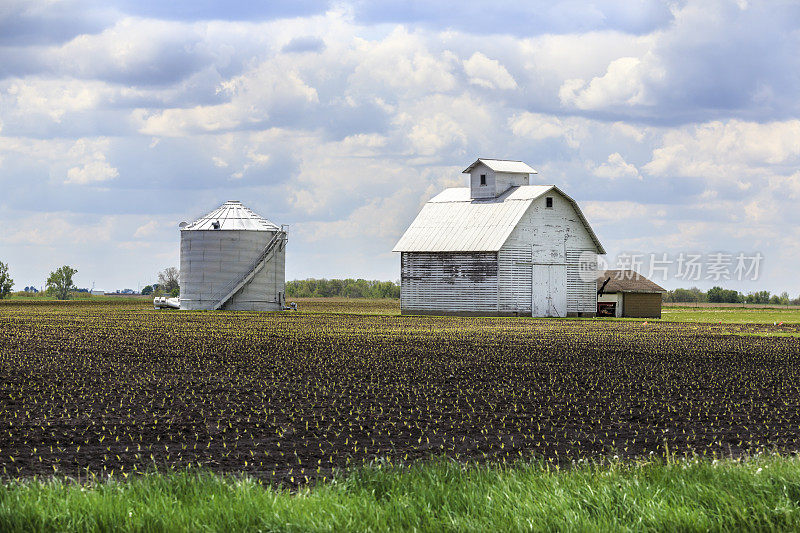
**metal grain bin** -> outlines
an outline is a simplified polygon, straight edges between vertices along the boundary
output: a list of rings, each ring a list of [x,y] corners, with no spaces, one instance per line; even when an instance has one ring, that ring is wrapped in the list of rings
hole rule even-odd
[[[275,311],[283,309],[285,301],[285,248],[287,237],[285,229],[258,215],[237,201],[228,201],[217,209],[189,224],[181,223],[180,274],[180,309],[197,310],[225,309],[230,310]]]

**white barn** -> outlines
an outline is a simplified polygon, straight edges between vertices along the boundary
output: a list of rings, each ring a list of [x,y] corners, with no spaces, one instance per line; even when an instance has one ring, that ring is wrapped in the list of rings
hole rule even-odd
[[[470,175],[470,187],[447,189],[428,201],[393,249],[401,254],[401,310],[403,314],[498,316],[595,316],[597,309],[596,260],[605,251],[575,201],[554,185],[529,185],[530,175],[537,172],[523,162],[488,159],[479,159],[462,172]]]

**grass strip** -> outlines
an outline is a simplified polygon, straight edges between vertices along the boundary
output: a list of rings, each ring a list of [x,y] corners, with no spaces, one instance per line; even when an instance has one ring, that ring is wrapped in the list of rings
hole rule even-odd
[[[112,480],[87,485],[61,480],[12,481],[0,486],[0,531],[27,531],[499,531],[562,530],[567,531],[666,531],[797,530],[800,526],[800,460],[791,457],[763,456],[740,461],[680,460],[666,464],[662,462],[615,462],[608,464],[582,464],[560,472],[539,463],[520,463],[510,467],[461,465],[444,459],[405,467],[378,465],[355,470],[346,477],[293,492],[263,486],[250,479],[199,472],[151,474],[122,481]]]

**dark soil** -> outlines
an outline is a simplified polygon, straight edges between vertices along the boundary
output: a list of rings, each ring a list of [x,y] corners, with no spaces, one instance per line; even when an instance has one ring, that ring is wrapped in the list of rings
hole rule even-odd
[[[215,471],[245,473],[272,483],[295,485],[331,476],[333,471],[376,459],[406,463],[441,454],[460,461],[507,462],[535,457],[564,464],[582,458],[663,456],[667,453],[733,456],[767,450],[793,453],[800,450],[800,338],[747,336],[740,333],[800,332],[800,326],[720,325],[594,321],[278,314],[162,312],[109,306],[13,306],[0,307],[0,476],[11,478],[39,475],[122,476],[151,469],[201,467]]]

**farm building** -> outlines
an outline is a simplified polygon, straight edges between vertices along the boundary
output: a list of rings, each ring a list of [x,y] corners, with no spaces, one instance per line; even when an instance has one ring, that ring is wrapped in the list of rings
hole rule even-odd
[[[285,249],[287,238],[285,229],[258,215],[237,201],[228,201],[215,210],[189,224],[181,222],[180,269],[180,309],[210,309],[274,311],[283,309],[285,301]]]
[[[607,270],[599,274],[596,282],[598,293],[598,316],[604,316],[651,318],[661,318],[662,296],[666,290],[633,270]]]
[[[605,254],[602,246],[575,201],[554,185],[529,185],[530,175],[537,172],[524,162],[488,159],[479,159],[462,172],[470,175],[470,187],[447,189],[428,201],[393,249],[401,254],[401,313],[406,314],[445,314],[491,316],[594,316],[597,310],[595,277],[597,254]]]

